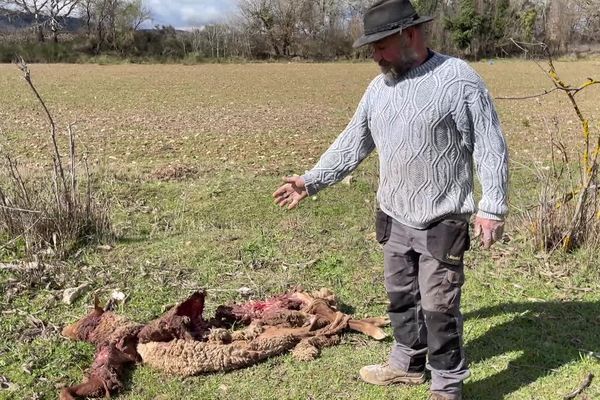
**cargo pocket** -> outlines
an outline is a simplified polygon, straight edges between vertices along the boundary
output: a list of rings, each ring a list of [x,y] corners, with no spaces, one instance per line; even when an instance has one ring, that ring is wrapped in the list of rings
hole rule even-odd
[[[445,308],[449,311],[457,309],[460,303],[461,289],[465,281],[464,270],[463,265],[448,265],[446,273],[441,286],[442,302]]]
[[[376,240],[381,244],[385,244],[389,240],[391,232],[392,224],[392,220],[390,216],[389,216],[378,208],[376,212],[376,219],[375,223],[376,231]]]
[[[432,257],[444,263],[457,266],[463,263],[464,252],[470,248],[470,241],[468,224],[465,220],[451,219],[446,219],[436,223],[427,230],[427,249]]]

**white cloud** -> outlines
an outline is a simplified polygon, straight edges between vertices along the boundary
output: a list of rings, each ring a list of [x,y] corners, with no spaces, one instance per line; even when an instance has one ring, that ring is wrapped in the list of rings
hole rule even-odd
[[[146,27],[151,27],[157,25],[171,25],[177,28],[199,27],[207,24],[225,21],[237,10],[236,0],[146,0],[145,5],[150,9],[153,19],[145,24]]]

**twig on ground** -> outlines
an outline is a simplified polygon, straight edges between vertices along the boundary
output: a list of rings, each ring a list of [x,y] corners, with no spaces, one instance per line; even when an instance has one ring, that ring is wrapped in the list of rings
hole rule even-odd
[[[595,290],[591,288],[582,288],[567,286],[566,285],[563,289],[563,290],[572,291],[589,292],[591,292]]]
[[[43,213],[41,211],[31,210],[15,207],[0,205],[0,208],[12,211],[22,212],[27,213],[32,213],[39,214]]]
[[[4,263],[0,263],[0,270],[19,271],[29,271],[37,268],[39,264],[40,263],[34,262],[25,262],[27,263],[10,264]]]
[[[593,378],[593,374],[589,373],[584,380],[577,389],[576,389],[563,397],[564,400],[568,400],[573,399],[583,392],[591,383]]]
[[[302,262],[293,264],[289,264],[285,262],[282,263],[282,267],[286,268],[291,267],[300,269],[304,269],[309,268],[315,265],[319,260],[320,259],[312,259],[306,262]]]
[[[386,300],[378,298],[373,296],[373,297],[368,298],[367,300],[363,302],[363,307],[365,307],[369,305],[387,305],[389,304],[389,300]]]

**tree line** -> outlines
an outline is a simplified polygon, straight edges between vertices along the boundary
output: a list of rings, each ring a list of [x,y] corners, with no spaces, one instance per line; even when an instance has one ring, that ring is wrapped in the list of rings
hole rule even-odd
[[[362,14],[372,1],[366,0],[238,0],[238,12],[223,23],[206,25],[190,31],[180,31],[170,26],[157,26],[153,29],[140,29],[143,23],[150,20],[151,13],[142,0],[0,0],[0,18],[28,18],[31,22],[26,28],[6,30],[0,36],[0,61],[8,61],[14,51],[31,52],[31,61],[69,61],[83,55],[111,55],[127,58],[146,58],[154,60],[250,59],[295,58],[317,60],[348,59],[368,57],[369,49],[352,49],[352,42],[362,34]],[[545,42],[557,55],[589,47],[600,41],[600,0],[412,0],[420,14],[437,17],[427,27],[432,47],[442,52],[474,59],[514,55],[521,52],[514,42]]]

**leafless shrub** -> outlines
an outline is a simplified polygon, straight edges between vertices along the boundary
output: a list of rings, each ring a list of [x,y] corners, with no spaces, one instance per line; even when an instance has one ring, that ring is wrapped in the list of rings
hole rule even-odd
[[[546,119],[543,119],[550,137],[552,167],[547,170],[540,169],[536,171],[541,186],[538,204],[524,214],[536,248],[551,253],[558,249],[568,252],[584,246],[596,247],[600,242],[600,198],[598,194],[600,181],[598,174],[600,150],[600,131],[594,131],[590,126],[590,120],[582,111],[577,102],[576,96],[583,90],[600,83],[597,79],[589,78],[578,86],[571,86],[559,77],[548,49],[544,44],[538,44],[546,54],[548,69],[538,65],[553,83],[554,89],[537,96],[545,95],[555,91],[562,92],[568,99],[581,125],[581,138],[575,158],[571,156],[556,134],[560,128],[560,121],[554,119],[552,128]],[[514,43],[527,52],[518,42]]]
[[[52,116],[32,82],[28,66],[22,60],[19,65],[25,80],[43,108],[50,125],[50,140],[52,145],[51,166],[42,172],[28,171],[24,173],[18,162],[5,151],[3,163],[0,168],[2,174],[0,188],[0,234],[8,240],[0,249],[23,246],[27,255],[44,253],[62,258],[89,242],[96,242],[111,236],[111,231],[107,204],[101,193],[93,187],[94,183],[88,167],[86,155],[78,159],[76,152],[76,142],[72,124],[68,128],[68,156],[64,159],[59,148],[56,125]],[[77,167],[83,163],[83,172]]]

